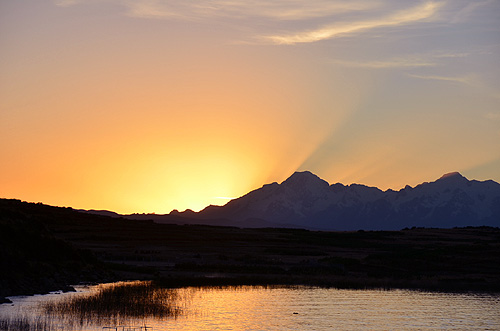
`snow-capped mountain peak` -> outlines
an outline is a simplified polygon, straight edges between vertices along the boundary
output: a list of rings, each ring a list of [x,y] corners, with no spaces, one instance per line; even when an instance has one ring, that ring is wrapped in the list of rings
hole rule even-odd
[[[389,190],[385,192],[377,188],[356,184],[345,186],[339,183],[331,185],[311,172],[305,171],[295,173],[280,184],[276,183],[266,185],[226,204],[225,206],[209,208],[197,214],[197,218],[219,218],[232,220],[236,226],[251,227],[256,219],[280,226],[330,230],[385,229],[399,229],[413,226],[436,227],[473,226],[483,225],[500,226],[500,184],[493,181],[470,181],[458,172],[447,173],[434,182],[420,184],[414,187],[407,186],[399,191]]]

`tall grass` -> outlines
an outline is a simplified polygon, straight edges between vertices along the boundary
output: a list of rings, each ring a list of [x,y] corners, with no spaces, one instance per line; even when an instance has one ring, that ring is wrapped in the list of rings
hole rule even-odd
[[[46,318],[38,317],[33,319],[26,316],[22,316],[20,317],[16,317],[10,318],[0,319],[0,330],[11,331],[50,331],[55,330],[51,322]]]
[[[134,282],[123,282],[99,285],[94,293],[84,296],[74,296],[62,301],[57,301],[45,303],[43,307],[45,311],[48,315],[70,316],[84,322],[98,322],[104,320],[124,321],[130,318],[146,318],[150,317],[159,318],[174,317],[179,315],[180,311],[176,306],[177,300],[177,295],[175,291],[171,289],[160,288],[148,281],[136,281]]]
[[[0,318],[0,330],[17,331],[41,331],[64,330],[78,330],[83,329],[85,325],[93,325],[112,326],[116,325],[144,323],[146,318],[169,318],[178,316],[181,312],[177,305],[179,301],[177,290],[159,287],[148,281],[135,281],[133,282],[122,282],[98,285],[95,289],[87,293],[76,294],[69,297],[52,301],[41,303],[35,314],[20,315],[6,318]]]

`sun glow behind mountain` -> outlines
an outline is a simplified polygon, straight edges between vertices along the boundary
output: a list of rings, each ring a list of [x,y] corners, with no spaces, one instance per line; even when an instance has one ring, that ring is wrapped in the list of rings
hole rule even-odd
[[[413,185],[456,169],[470,178],[500,180],[500,135],[498,45],[500,7],[496,1],[348,1],[327,1],[289,2],[277,1],[229,2],[211,0],[203,3],[170,1],[75,0],[46,2],[22,0],[0,3],[0,196],[87,209],[107,209],[122,213],[143,212],[167,213],[173,209],[201,209],[210,204],[222,204],[228,201],[217,197],[238,197],[268,182],[281,182],[296,170],[310,170],[333,183],[361,183],[385,189]]]

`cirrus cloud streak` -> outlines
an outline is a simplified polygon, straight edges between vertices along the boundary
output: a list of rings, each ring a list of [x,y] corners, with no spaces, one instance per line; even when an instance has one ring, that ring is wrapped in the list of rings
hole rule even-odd
[[[418,6],[397,12],[391,15],[375,20],[369,20],[336,24],[309,31],[286,35],[274,35],[262,37],[263,39],[276,44],[286,44],[309,43],[360,32],[377,28],[395,26],[413,23],[430,19],[437,13],[442,4],[437,2],[427,2]]]
[[[65,7],[79,3],[100,2],[112,2],[120,4],[127,8],[127,15],[132,17],[147,18],[181,19],[192,20],[214,17],[225,17],[238,18],[261,17],[275,20],[294,21],[324,17],[339,14],[358,11],[365,11],[381,7],[384,3],[380,0],[373,1],[363,0],[348,1],[328,0],[312,0],[305,2],[301,0],[276,0],[272,1],[258,0],[209,0],[205,1],[187,0],[183,1],[169,0],[54,0],[55,5]]]
[[[433,80],[451,82],[472,85],[474,80],[472,75],[466,76],[458,76],[452,77],[448,76],[428,75],[421,75],[411,74],[408,76],[415,78],[429,80]]]
[[[338,60],[332,60],[333,63],[348,67],[359,68],[377,69],[400,68],[427,67],[436,66],[436,63],[421,60],[417,59],[410,59],[399,58],[386,61],[371,61],[361,62]]]

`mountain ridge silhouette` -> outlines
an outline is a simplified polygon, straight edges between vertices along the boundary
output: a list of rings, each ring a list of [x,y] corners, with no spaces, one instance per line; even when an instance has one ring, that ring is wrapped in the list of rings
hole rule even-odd
[[[424,182],[413,187],[407,185],[398,191],[390,189],[383,191],[379,188],[358,184],[345,185],[340,183],[330,184],[308,170],[294,173],[281,183],[269,183],[221,206],[210,205],[198,212],[188,210],[181,212],[175,210],[166,215],[141,214],[125,215],[128,219],[150,219],[162,223],[197,224],[233,226],[245,228],[262,227],[277,227],[348,231],[355,230],[398,230],[408,227],[422,227],[445,228],[472,226],[500,226],[500,184],[492,180],[483,181],[469,180],[458,172],[452,172],[445,174],[433,182]]]

